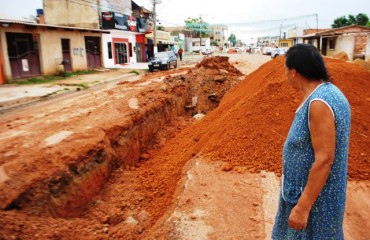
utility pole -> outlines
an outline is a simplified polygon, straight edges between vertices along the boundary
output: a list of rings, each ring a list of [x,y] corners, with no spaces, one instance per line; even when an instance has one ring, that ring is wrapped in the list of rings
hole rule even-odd
[[[157,19],[156,18],[156,5],[161,3],[161,0],[152,0],[153,6],[153,18],[154,26],[153,33],[154,49],[153,48],[154,54],[158,52],[157,44],[156,33],[157,29],[156,24]]]

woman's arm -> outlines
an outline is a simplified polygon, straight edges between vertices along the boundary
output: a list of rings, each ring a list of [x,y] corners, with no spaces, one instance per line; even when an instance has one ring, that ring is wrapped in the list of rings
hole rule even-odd
[[[313,101],[310,106],[309,121],[312,143],[314,151],[315,160],[310,171],[307,184],[296,206],[292,209],[288,223],[289,227],[299,230],[306,228],[309,214],[312,207],[323,187],[324,186],[329,175],[330,170],[334,160],[335,150],[335,128],[334,117],[332,112],[328,105],[321,101]]]

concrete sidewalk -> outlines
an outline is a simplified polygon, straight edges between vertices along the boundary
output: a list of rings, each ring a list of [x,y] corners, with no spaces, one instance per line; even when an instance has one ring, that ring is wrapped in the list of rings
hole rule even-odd
[[[32,84],[23,85],[15,83],[0,85],[0,114],[11,111],[16,108],[29,105],[35,102],[43,100],[64,94],[67,94],[86,89],[110,82],[131,77],[137,76],[137,73],[130,70],[135,68],[124,68],[120,69],[99,69],[95,73],[73,76],[65,79],[57,80],[48,83]],[[129,67],[137,67],[136,70],[141,74],[145,73],[143,62],[139,65]]]
[[[107,68],[97,69],[97,72],[89,74],[73,76],[65,79],[57,80],[48,83],[20,85],[15,83],[0,85],[0,114],[14,110],[14,109],[29,105],[35,102],[54,97],[59,95],[71,93],[89,88],[101,84],[131,77],[136,76],[138,71],[141,74],[145,73],[148,68],[148,62],[136,63],[125,65],[118,65],[118,64],[111,68]],[[189,54],[184,56],[182,61],[178,61],[178,68],[192,66],[201,60],[204,56],[200,55],[193,55]]]

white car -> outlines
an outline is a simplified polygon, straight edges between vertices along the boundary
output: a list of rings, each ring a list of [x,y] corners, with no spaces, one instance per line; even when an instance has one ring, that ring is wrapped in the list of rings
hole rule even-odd
[[[210,49],[205,49],[201,51],[202,55],[206,55],[207,56],[212,54],[214,52]]]

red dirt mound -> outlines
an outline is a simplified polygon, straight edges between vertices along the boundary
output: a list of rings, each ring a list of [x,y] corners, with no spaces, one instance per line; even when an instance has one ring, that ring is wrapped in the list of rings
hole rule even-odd
[[[349,58],[346,52],[340,52],[333,56],[334,59],[345,61],[349,61]]]
[[[263,65],[259,69],[248,76],[236,87],[226,94],[219,107],[208,115],[193,131],[198,134],[199,141],[196,150],[201,152],[213,160],[223,160],[235,166],[240,166],[252,172],[263,170],[273,171],[279,174],[281,170],[281,161],[282,147],[296,109],[303,98],[290,87],[285,77],[284,58],[280,57]],[[370,118],[368,114],[370,107],[370,100],[368,90],[370,86],[370,72],[362,67],[346,62],[327,58],[325,60],[333,81],[344,93],[350,102],[352,111],[352,126],[349,163],[349,176],[353,179],[369,179],[370,167],[369,163],[370,128]]]
[[[216,108],[223,97],[230,89],[240,82],[242,74],[238,69],[228,62],[229,57],[215,56],[217,57],[206,57],[184,76],[167,77],[164,81],[168,84],[170,84],[174,81],[180,80],[186,82],[189,88],[189,96],[186,108],[192,111],[193,115],[197,113],[207,113]]]

